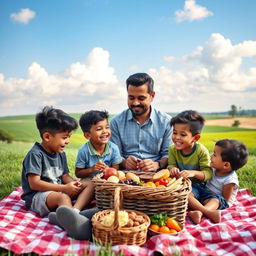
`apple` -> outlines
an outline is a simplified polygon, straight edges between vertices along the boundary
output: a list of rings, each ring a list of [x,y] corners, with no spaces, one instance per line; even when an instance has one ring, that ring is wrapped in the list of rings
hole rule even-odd
[[[104,179],[108,180],[107,179],[111,176],[115,176],[118,177],[118,171],[114,168],[107,168],[103,171],[104,173]]]

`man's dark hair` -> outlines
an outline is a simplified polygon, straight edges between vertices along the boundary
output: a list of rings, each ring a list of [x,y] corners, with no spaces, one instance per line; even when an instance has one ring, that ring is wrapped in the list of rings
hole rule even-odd
[[[196,111],[192,110],[187,110],[180,113],[171,119],[170,124],[172,126],[175,124],[187,124],[190,126],[190,130],[193,136],[197,135],[195,134],[200,134],[202,129],[204,125],[204,121],[205,121],[202,115]]]
[[[144,84],[147,84],[148,88],[148,93],[151,94],[153,93],[154,89],[154,81],[151,76],[150,76],[146,73],[135,73],[127,78],[126,83],[127,90],[128,90],[128,86],[130,85],[138,87]]]
[[[246,164],[248,159],[248,153],[245,145],[239,141],[235,140],[228,139],[225,139],[217,141],[215,145],[221,147],[222,150],[221,155],[223,161],[228,162],[230,163],[232,170],[236,170],[240,168]]]
[[[42,138],[43,133],[48,132],[54,135],[59,132],[64,132],[68,131],[69,132],[74,130],[77,129],[78,125],[77,121],[72,117],[67,114],[63,111],[59,109],[56,109],[51,106],[45,106],[42,110],[42,111],[36,114],[36,124]]]
[[[109,116],[107,111],[106,111],[90,110],[92,111],[85,112],[80,118],[79,123],[81,128],[83,132],[89,132],[92,126],[93,125],[97,124],[99,121],[108,120],[108,118]]]

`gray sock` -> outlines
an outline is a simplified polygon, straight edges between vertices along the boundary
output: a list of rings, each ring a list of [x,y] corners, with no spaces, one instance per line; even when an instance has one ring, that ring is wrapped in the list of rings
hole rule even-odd
[[[66,230],[69,236],[75,239],[82,240],[89,240],[91,237],[92,233],[91,222],[88,218],[77,213],[71,208],[70,208],[66,206],[59,206],[56,212],[57,218],[57,220],[62,227]]]
[[[88,218],[89,219],[91,219],[94,214],[100,211],[97,207],[93,207],[95,208],[87,209],[82,211],[81,210],[79,214],[84,216]]]
[[[57,220],[56,212],[50,212],[48,215],[49,222],[60,227],[61,227],[58,221]]]

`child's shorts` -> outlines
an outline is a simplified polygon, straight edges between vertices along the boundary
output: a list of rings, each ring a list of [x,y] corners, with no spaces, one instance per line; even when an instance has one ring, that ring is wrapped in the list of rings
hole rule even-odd
[[[192,191],[196,199],[202,203],[206,200],[209,199],[213,198],[217,198],[218,199],[220,204],[218,209],[221,210],[225,209],[229,207],[229,205],[224,197],[218,194],[215,194],[210,191],[206,188],[206,184],[204,183],[195,183],[197,184],[192,184]]]
[[[50,212],[46,204],[46,200],[49,194],[53,192],[54,191],[47,191],[45,192],[37,192],[34,196],[32,200],[32,203],[30,209],[31,210],[37,213],[42,217],[43,217],[47,216]]]

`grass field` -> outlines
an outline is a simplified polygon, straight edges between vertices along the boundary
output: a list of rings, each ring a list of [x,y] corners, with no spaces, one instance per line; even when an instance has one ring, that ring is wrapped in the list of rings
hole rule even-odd
[[[1,199],[12,191],[13,191],[15,187],[20,186],[20,178],[22,163],[24,157],[35,141],[41,141],[34,121],[35,115],[29,115],[27,116],[5,117],[0,117],[0,129],[5,130],[14,135],[15,142],[11,144],[0,144],[0,199]],[[231,127],[213,126],[205,126],[201,137],[200,142],[206,146],[211,153],[216,140],[225,138],[236,139],[245,143],[250,154],[249,160],[246,166],[239,170],[238,172],[241,188],[249,188],[252,194],[256,196],[256,189],[254,185],[254,180],[256,180],[256,149],[255,145],[256,139],[256,130]],[[77,150],[85,141],[80,128],[71,136],[71,141],[66,150],[69,167],[72,175],[74,175],[74,169]],[[79,119],[80,114],[73,114],[71,115],[77,119]],[[206,117],[206,119],[212,119],[207,117]]]

